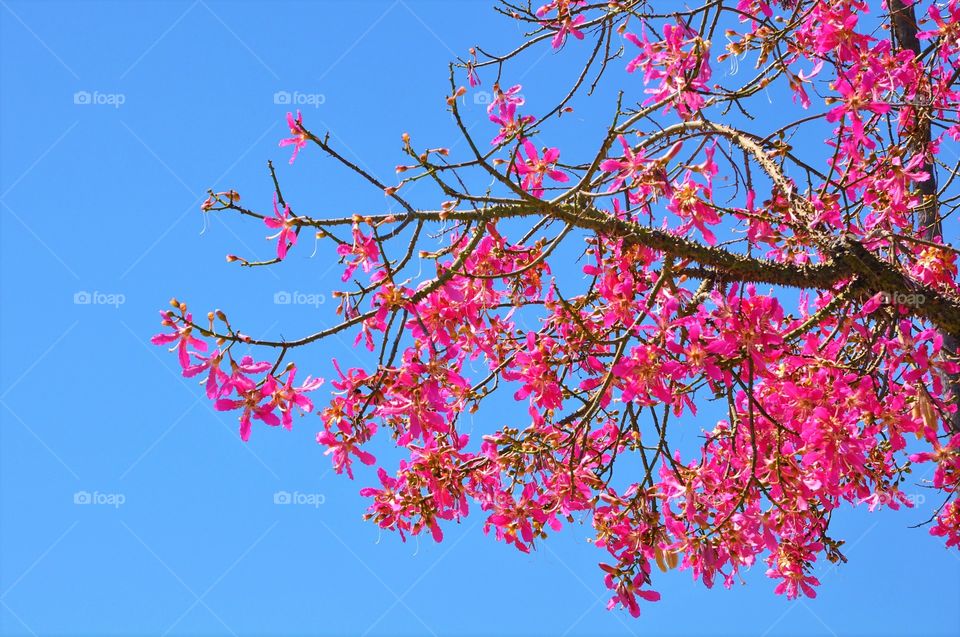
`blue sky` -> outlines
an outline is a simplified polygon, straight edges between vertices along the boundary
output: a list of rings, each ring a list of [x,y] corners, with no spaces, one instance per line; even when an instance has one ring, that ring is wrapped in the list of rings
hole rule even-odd
[[[357,493],[371,476],[362,472],[355,483],[332,473],[314,438],[319,422],[301,418],[292,433],[256,429],[249,444],[240,443],[233,415],[214,413],[198,386],[180,378],[174,357],[146,343],[157,330],[157,312],[172,295],[184,299],[199,313],[221,306],[252,335],[294,337],[335,321],[329,297],[341,273],[323,249],[314,257],[306,240],[280,268],[245,270],[224,263],[227,252],[265,259],[272,254],[264,226],[228,217],[203,219],[198,209],[207,188],[237,188],[249,204],[264,208],[271,197],[265,161],[275,160],[287,195],[303,211],[346,214],[382,210],[385,199],[308,148],[292,169],[277,141],[286,134],[278,90],[301,96],[305,122],[375,173],[390,179],[404,130],[431,145],[451,145],[457,137],[443,109],[449,59],[476,43],[502,51],[520,37],[515,26],[492,12],[488,1],[323,2],[0,2],[0,477],[0,632],[6,634],[401,634],[742,635],[955,634],[959,631],[960,559],[915,524],[927,518],[933,501],[904,513],[839,512],[833,534],[847,540],[848,565],[820,567],[820,598],[793,602],[776,597],[759,567],[731,591],[705,589],[684,572],[657,576],[663,602],[644,605],[641,620],[605,610],[606,596],[587,526],[571,525],[529,557],[483,536],[479,516],[446,528],[444,543],[401,541],[360,520],[366,502]],[[559,91],[551,80],[572,59],[537,53],[517,75],[531,101]],[[580,103],[560,146],[567,152],[593,147],[584,133],[609,116],[604,93]],[[345,338],[297,355],[300,367],[328,375],[331,356],[359,365]],[[318,305],[274,303],[281,292],[311,294]],[[482,107],[467,105],[468,125],[485,126]],[[275,505],[277,492],[297,493],[303,504]],[[501,425],[474,420],[477,431]]]

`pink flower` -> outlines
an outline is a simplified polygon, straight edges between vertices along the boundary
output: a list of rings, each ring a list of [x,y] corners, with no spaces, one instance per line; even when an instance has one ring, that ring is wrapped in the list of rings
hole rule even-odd
[[[299,226],[296,221],[296,216],[291,214],[290,207],[286,203],[282,212],[278,209],[276,196],[275,194],[273,204],[275,216],[264,218],[264,223],[270,228],[279,230],[276,234],[268,236],[267,239],[278,239],[277,248],[277,258],[282,261],[285,257],[289,248],[295,244],[297,240],[297,229]]]
[[[199,362],[183,369],[183,376],[188,378],[193,377],[201,373],[202,371],[209,370],[205,384],[207,398],[214,399],[220,395],[220,384],[225,382],[230,378],[220,368],[223,358],[223,352],[219,349],[209,356],[203,356],[194,352],[194,356]]]
[[[781,580],[774,590],[777,595],[786,595],[787,599],[795,599],[802,593],[805,597],[814,598],[818,595],[814,587],[820,584],[819,580],[809,572],[809,565],[815,558],[815,554],[824,548],[821,543],[814,541],[804,545],[788,540],[782,540],[775,551],[771,551],[768,561],[770,567],[767,572],[767,576]]]
[[[351,454],[357,457],[365,465],[372,465],[377,461],[373,455],[359,448],[356,441],[346,436],[328,431],[324,431],[317,434],[317,442],[328,447],[323,455],[333,455],[333,463],[336,473],[340,474],[346,471],[349,478],[353,479]]]
[[[355,224],[352,231],[353,244],[342,244],[337,247],[337,253],[345,262],[347,266],[342,276],[344,282],[349,280],[358,266],[362,266],[364,272],[369,273],[378,262],[380,254],[376,242],[371,235],[366,235],[360,230],[359,225]]]
[[[287,120],[292,137],[283,139],[279,142],[279,146],[282,147],[290,145],[294,145],[293,153],[288,163],[293,164],[301,148],[305,147],[309,137],[302,125],[302,115],[298,109],[296,119],[289,111],[287,114]]]
[[[476,49],[472,48],[470,49],[471,59],[466,62],[466,67],[469,85],[473,88],[480,86],[481,82],[476,70],[477,60]]]
[[[826,121],[835,122],[842,120],[849,113],[858,123],[860,120],[860,110],[867,110],[880,115],[885,114],[891,110],[891,106],[874,95],[874,88],[848,74],[837,79],[834,86],[841,96],[838,104],[826,114]]]
[[[960,546],[960,500],[954,499],[946,504],[941,510],[936,517],[936,525],[929,530],[931,535],[939,536],[947,538],[945,544],[947,548]]]
[[[601,162],[600,167],[603,171],[614,174],[614,178],[610,185],[608,191],[612,192],[620,189],[629,181],[636,179],[637,175],[643,173],[649,161],[645,156],[643,147],[635,154],[623,135],[619,135],[618,139],[622,146],[624,154],[621,159],[606,159]]]
[[[690,180],[688,174],[682,183],[676,184],[667,207],[667,209],[686,221],[680,226],[679,231],[684,233],[694,226],[699,230],[708,244],[712,246],[716,244],[715,234],[706,226],[720,224],[720,217],[715,208],[707,201],[700,197],[701,191],[709,197],[710,191],[708,187]]]
[[[795,93],[794,101],[798,95],[801,101],[801,105],[804,109],[809,108],[811,102],[807,93],[803,86],[804,83],[811,83],[813,78],[821,71],[824,63],[821,59],[814,67],[809,74],[801,70],[796,76],[796,82],[791,78],[790,83],[791,87]]]
[[[170,327],[173,331],[166,334],[157,334],[151,338],[151,342],[156,345],[163,345],[176,341],[177,343],[171,350],[176,349],[181,367],[187,369],[190,365],[190,354],[187,347],[193,347],[201,351],[207,351],[207,345],[204,341],[192,336],[192,315],[188,312],[179,322],[175,319],[172,311],[161,311],[162,325]]]
[[[515,136],[520,136],[525,126],[533,122],[534,118],[528,115],[518,117],[517,108],[525,103],[524,97],[519,93],[522,89],[521,85],[515,85],[506,91],[500,90],[499,86],[495,84],[493,88],[495,97],[487,109],[490,121],[499,125],[500,129],[498,134],[490,143],[495,146],[501,144]]]
[[[631,33],[623,34],[626,39],[641,49],[640,53],[627,64],[626,71],[631,73],[638,69],[644,72],[644,84],[657,84],[644,91],[652,96],[643,104],[661,101],[672,97],[666,108],[676,108],[679,115],[685,119],[691,117],[705,102],[702,94],[710,89],[708,83],[712,74],[709,62],[709,50],[707,44],[691,29],[682,23],[663,25],[663,39],[651,43],[644,32],[639,37]]]
[[[538,17],[542,17],[552,10],[557,10],[556,18],[544,22],[546,27],[558,30],[551,42],[553,49],[558,49],[565,43],[568,33],[581,41],[585,35],[576,27],[585,22],[585,16],[581,14],[573,15],[572,10],[587,4],[585,0],[553,0],[547,4],[540,7],[536,13]]]
[[[224,396],[234,391],[239,395],[251,390],[256,386],[256,383],[247,376],[250,374],[257,374],[265,372],[271,369],[274,366],[268,362],[255,362],[251,356],[247,355],[242,358],[239,364],[231,360],[232,373],[222,385],[219,392],[219,396]]]
[[[305,382],[300,387],[292,387],[297,369],[292,367],[289,371],[286,383],[278,387],[274,395],[274,399],[282,414],[282,424],[288,430],[292,429],[292,413],[294,408],[298,408],[305,414],[313,411],[313,402],[303,394],[313,391],[320,387],[325,381],[321,378],[312,378],[308,376]]]
[[[957,253],[932,246],[919,245],[914,248],[914,260],[910,267],[911,274],[917,279],[926,285],[933,286],[951,286],[955,291],[958,287],[957,278],[958,273]]]
[[[219,411],[226,411],[243,408],[240,418],[240,436],[243,441],[248,441],[250,436],[252,426],[251,417],[260,420],[270,426],[279,426],[281,422],[274,412],[277,405],[272,397],[277,385],[275,380],[272,376],[268,376],[262,387],[255,387],[243,392],[238,400],[222,398],[215,401],[214,406]],[[261,404],[266,399],[267,403]]]
[[[556,182],[568,182],[568,176],[561,171],[554,168],[561,152],[556,148],[545,149],[541,158],[534,146],[529,140],[523,140],[521,144],[526,160],[518,152],[513,171],[522,176],[522,187],[535,197],[540,198],[544,194],[543,183],[544,176],[548,176]]]

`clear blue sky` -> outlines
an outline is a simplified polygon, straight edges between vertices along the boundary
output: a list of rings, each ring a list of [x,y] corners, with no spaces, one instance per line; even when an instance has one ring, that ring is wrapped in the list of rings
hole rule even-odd
[[[443,146],[456,140],[443,108],[447,60],[476,42],[501,51],[519,36],[514,25],[495,15],[486,0],[311,3],[35,2],[0,0],[0,322],[0,352],[0,626],[5,634],[534,634],[946,635],[959,633],[960,559],[924,530],[907,528],[927,518],[933,501],[906,513],[838,512],[834,532],[847,540],[848,565],[820,567],[820,598],[793,602],[775,596],[760,567],[732,591],[705,589],[684,572],[657,577],[664,601],[644,606],[641,620],[604,609],[607,597],[586,526],[570,526],[530,557],[482,535],[479,516],[447,529],[444,543],[401,541],[360,520],[366,501],[357,494],[371,474],[353,482],[332,473],[313,437],[319,425],[312,417],[298,420],[292,433],[255,429],[250,445],[240,443],[233,415],[214,413],[196,385],[179,378],[175,358],[146,342],[157,329],[157,311],[175,294],[200,313],[221,306],[251,334],[293,337],[334,321],[332,306],[274,305],[274,294],[284,291],[328,296],[340,280],[328,254],[314,256],[306,240],[279,269],[242,270],[224,263],[225,253],[265,258],[272,249],[263,226],[226,216],[205,225],[198,208],[206,188],[237,188],[249,203],[263,208],[271,196],[264,163],[272,157],[297,208],[312,213],[378,211],[385,201],[308,148],[292,170],[278,146],[287,107],[273,103],[275,91],[324,96],[302,110],[314,131],[328,130],[349,156],[388,178],[400,157],[400,132]],[[303,368],[328,373],[331,355],[356,365],[348,346],[334,341],[296,357]],[[563,61],[550,55],[524,73],[528,97],[547,92],[550,75]],[[582,126],[608,118],[609,101],[599,97],[576,104]],[[319,506],[274,504],[277,491],[312,495]],[[103,504],[75,504],[84,491]],[[75,94],[84,90],[95,103],[75,104]],[[484,127],[481,107],[467,114]],[[503,424],[474,422],[478,430]],[[83,291],[92,303],[74,303]],[[561,140],[564,150],[582,142]]]

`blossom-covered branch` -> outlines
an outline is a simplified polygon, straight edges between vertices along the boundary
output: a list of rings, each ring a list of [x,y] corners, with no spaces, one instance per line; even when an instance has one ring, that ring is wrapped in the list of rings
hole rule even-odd
[[[249,206],[235,190],[209,194],[204,214],[236,213],[269,227],[277,258],[262,263],[230,256],[239,264],[270,266],[302,247],[297,238],[311,231],[344,266],[335,326],[287,340],[255,339],[218,310],[197,322],[179,299],[161,314],[166,331],[154,340],[176,351],[185,376],[200,378],[218,409],[236,412],[245,441],[257,425],[292,427],[292,413],[313,413],[320,379],[295,380],[298,349],[350,331],[370,364],[337,371],[319,414],[317,438],[339,474],[376,464],[376,484],[362,488],[371,521],[404,537],[428,531],[439,542],[445,525],[471,515],[483,515],[486,531],[524,552],[577,519],[592,526],[611,603],[639,615],[641,601],[656,601],[654,569],[688,569],[708,586],[734,584],[740,571],[762,560],[778,594],[815,596],[817,560],[846,561],[829,522],[841,506],[911,507],[905,488],[916,464],[931,465],[930,487],[944,495],[930,528],[951,547],[960,546],[960,429],[957,343],[960,338],[960,287],[956,246],[957,168],[943,151],[960,140],[960,4],[808,0],[713,2],[676,11],[654,2],[555,0],[538,7],[501,3],[498,10],[530,31],[513,50],[497,55],[477,45],[452,67],[446,107],[462,137],[458,152],[403,136],[396,181],[386,182],[350,160],[298,113],[288,114],[290,162],[319,151],[384,194],[389,205],[365,214],[306,215],[306,203],[286,200],[272,163],[265,207]],[[543,48],[570,60],[571,76],[543,78],[562,99],[542,104],[510,80]],[[570,115],[584,99],[601,100],[615,88],[609,120],[597,123],[596,152],[581,155],[567,137]],[[464,122],[463,97],[488,87],[487,127],[480,137]],[[375,453],[391,440],[406,456],[397,466],[380,466]],[[497,395],[522,406],[521,414],[484,409]],[[462,419],[476,412],[483,433],[467,434]],[[706,421],[705,406],[726,414]]]

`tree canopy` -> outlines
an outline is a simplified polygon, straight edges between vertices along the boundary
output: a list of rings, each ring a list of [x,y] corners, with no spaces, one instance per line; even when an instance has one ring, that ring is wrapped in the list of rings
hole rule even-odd
[[[948,240],[959,198],[955,145],[960,139],[960,1],[711,0],[694,6],[663,2],[554,0],[542,6],[501,2],[495,9],[527,31],[514,50],[496,53],[477,45],[451,66],[446,107],[463,139],[454,151],[403,135],[396,181],[385,183],[353,161],[298,113],[287,114],[293,163],[299,153],[321,152],[383,193],[393,209],[319,216],[302,213],[323,203],[288,201],[272,163],[264,190],[273,192],[273,209],[249,208],[235,190],[210,193],[203,214],[234,213],[269,227],[277,258],[262,263],[231,254],[227,260],[248,268],[278,264],[311,234],[344,266],[335,326],[289,340],[257,340],[219,309],[198,320],[180,299],[161,314],[165,331],[153,340],[176,350],[184,376],[200,379],[218,410],[237,412],[244,441],[261,425],[292,427],[294,412],[319,413],[317,438],[338,471],[353,477],[354,464],[378,465],[377,448],[391,442],[405,452],[398,466],[377,466],[378,484],[363,487],[370,521],[405,537],[428,532],[440,542],[444,527],[470,514],[484,516],[485,531],[525,552],[575,520],[591,524],[612,606],[640,615],[640,600],[657,601],[655,570],[688,569],[706,585],[732,585],[740,571],[762,561],[779,594],[816,596],[816,560],[845,561],[841,539],[831,536],[831,517],[840,506],[899,507],[913,504],[902,488],[918,463],[934,469],[927,486],[942,500],[928,526],[949,548],[960,546],[960,399],[958,250]],[[301,349],[342,333],[354,335],[369,365],[338,369],[328,396],[314,407],[323,380],[302,376],[292,360]],[[516,79],[525,60],[553,48],[578,61],[570,78],[535,76],[529,82],[556,85],[563,97],[554,104],[528,101]],[[619,89],[604,130],[584,155],[563,133],[577,104],[610,84]],[[482,435],[465,433],[464,417],[501,393],[527,407],[525,417],[504,422],[487,413]],[[465,99],[487,101],[488,125],[468,128],[460,112]],[[434,206],[423,207],[405,194],[417,182],[433,188]],[[693,416],[710,404],[727,416],[708,425]],[[557,273],[575,262],[579,276]],[[771,107],[769,94],[787,97]]]

